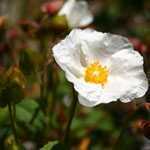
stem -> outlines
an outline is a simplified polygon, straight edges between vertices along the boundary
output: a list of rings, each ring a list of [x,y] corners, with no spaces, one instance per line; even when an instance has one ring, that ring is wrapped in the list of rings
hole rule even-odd
[[[18,142],[18,140],[15,126],[15,120],[13,114],[14,114],[13,111],[10,101],[8,104],[9,113],[11,124],[12,131],[14,135],[15,141],[17,144]]]
[[[40,110],[40,107],[37,107],[30,121],[29,120],[29,124],[32,124],[37,116]]]
[[[41,76],[41,87],[40,85],[41,91],[40,97],[42,109],[45,115],[46,113],[45,105],[46,107],[47,105],[47,68],[45,65],[44,68],[43,72]]]
[[[55,111],[57,101],[56,97],[57,98],[56,92],[57,86],[59,83],[59,81],[58,72],[57,72],[55,67],[53,63],[51,64],[52,72],[51,74],[52,74],[50,79],[51,83],[51,87],[52,97],[51,102],[49,108],[49,113],[48,111],[50,120],[50,126],[53,126],[53,122],[54,114],[53,112]]]
[[[49,121],[51,128],[53,125],[53,120],[54,116],[53,113],[55,109],[56,105],[56,101],[54,95],[55,97],[55,91],[53,91],[52,96],[53,94],[52,98],[51,103],[49,110],[49,115],[50,121]]]
[[[14,120],[16,120],[16,109],[14,101],[12,104],[13,116]]]
[[[41,79],[40,92],[40,103],[39,104],[40,106],[36,108],[36,109],[30,121],[29,120],[29,124],[32,124],[38,115],[39,111],[42,110],[43,110],[43,111],[46,115],[46,111],[45,108],[46,104],[44,104],[48,102],[46,101],[47,93],[47,67],[45,64],[43,71],[41,75]]]
[[[39,111],[42,110],[43,110],[44,114],[45,112],[45,110],[43,108],[43,104],[45,96],[44,97],[44,92],[43,79],[43,74],[41,77],[41,82],[42,82],[40,86],[40,93],[41,91],[40,96],[40,104],[39,102],[40,107],[39,105],[34,112],[32,117],[30,121],[29,120],[29,124],[33,124],[33,123],[38,115]]]
[[[66,129],[64,137],[64,143],[65,147],[68,147],[69,140],[70,132],[71,125],[73,118],[74,117],[77,104],[77,96],[76,92],[72,86],[73,93],[73,97],[70,109],[69,114],[69,118]]]

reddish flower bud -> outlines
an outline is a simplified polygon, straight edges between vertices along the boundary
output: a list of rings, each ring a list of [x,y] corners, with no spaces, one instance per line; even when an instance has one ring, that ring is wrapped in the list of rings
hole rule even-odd
[[[150,110],[150,103],[146,102],[144,103],[144,107],[146,110]]]
[[[134,127],[136,127],[138,130],[139,131],[148,138],[150,138],[150,121],[148,120],[141,119],[137,120]]]
[[[53,1],[45,3],[41,6],[41,11],[44,13],[53,14],[57,13],[59,9],[60,9],[63,4],[63,0],[53,0]]]
[[[147,51],[147,46],[143,43],[142,42],[142,41],[137,38],[129,38],[129,40],[133,45],[134,49],[142,53],[146,53]]]
[[[9,29],[6,33],[6,37],[10,40],[12,40],[18,38],[20,35],[20,31],[16,28],[13,28]]]

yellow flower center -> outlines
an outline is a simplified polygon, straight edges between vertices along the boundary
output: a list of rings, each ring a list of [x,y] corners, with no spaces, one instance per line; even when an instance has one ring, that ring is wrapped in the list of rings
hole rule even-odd
[[[109,72],[107,68],[102,66],[100,63],[96,62],[97,63],[93,63],[88,66],[87,67],[85,71],[85,73],[84,78],[86,82],[97,83],[95,84],[100,84],[104,85],[107,81]]]

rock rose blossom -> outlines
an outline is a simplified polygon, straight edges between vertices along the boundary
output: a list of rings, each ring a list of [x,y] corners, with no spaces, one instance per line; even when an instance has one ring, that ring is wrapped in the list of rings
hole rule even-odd
[[[64,5],[60,11],[59,11],[58,15],[63,16],[63,15],[66,16],[67,21],[70,28],[80,27],[89,25],[93,20],[93,16],[90,11],[89,11],[87,2],[82,0],[78,1],[74,0],[68,0]]]
[[[134,50],[131,43],[129,43],[128,39],[124,37],[118,35],[107,33],[98,32],[94,30],[87,29],[83,30],[78,29],[74,29],[67,37],[55,46],[53,48],[53,54],[57,63],[64,71],[68,80],[73,83],[75,89],[78,93],[78,97],[80,104],[90,107],[95,106],[101,103],[108,103],[119,99],[123,102],[128,102],[136,98],[142,97],[146,92],[148,88],[148,82],[145,74],[143,70],[143,58],[138,52]]]

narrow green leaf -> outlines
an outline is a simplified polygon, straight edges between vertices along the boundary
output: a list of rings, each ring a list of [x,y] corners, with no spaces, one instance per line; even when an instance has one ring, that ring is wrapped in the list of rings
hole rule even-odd
[[[58,144],[58,141],[50,141],[52,142],[48,142],[48,144],[44,145],[44,147],[39,150],[52,150],[53,147]]]

